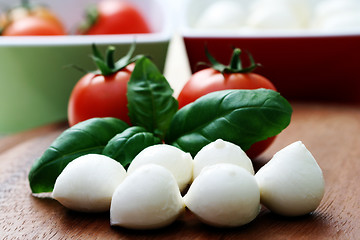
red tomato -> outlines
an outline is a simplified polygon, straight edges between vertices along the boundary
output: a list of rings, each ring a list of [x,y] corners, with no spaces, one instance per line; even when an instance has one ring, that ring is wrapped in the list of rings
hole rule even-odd
[[[216,91],[230,89],[252,89],[265,88],[269,89],[276,90],[273,84],[269,80],[262,76],[258,74],[254,73],[222,73],[212,68],[207,68],[193,74],[183,88],[180,93],[178,97],[179,106],[180,108],[194,101],[201,96],[211,92]]]
[[[246,153],[250,159],[253,159],[260,155],[263,152],[273,143],[276,138],[276,135],[265,140],[254,143],[246,152]]]
[[[150,33],[150,29],[145,20],[139,11],[131,4],[129,2],[116,0],[104,0],[99,2],[95,10],[89,10],[86,21],[80,30],[81,33],[90,35],[103,34],[123,34],[146,33]]]
[[[115,48],[111,46],[107,48],[105,59],[100,53],[93,43],[93,58],[99,69],[94,73],[88,73],[80,79],[74,88],[70,96],[68,107],[68,117],[69,125],[72,126],[81,121],[96,117],[116,117],[130,124],[130,119],[128,115],[127,102],[127,84],[130,78],[135,65],[134,63],[138,56],[131,57],[135,49],[135,44],[133,44],[127,54],[116,62],[113,59]]]
[[[15,8],[11,10],[3,17],[2,26],[2,36],[31,36],[60,35],[65,35],[66,33],[64,28],[62,24],[58,18],[49,10],[43,7],[23,7]]]
[[[226,66],[219,63],[207,52],[206,52],[209,59],[213,66],[199,71],[192,75],[181,91],[178,97],[179,106],[180,108],[194,101],[200,97],[211,92],[229,89],[254,89],[263,88],[276,90],[275,86],[266,78],[258,74],[250,72],[257,66],[250,54],[250,62],[251,66],[247,68],[242,68],[240,57],[241,52],[240,49],[235,49],[229,66]],[[270,146],[270,144],[274,141],[275,137],[271,137],[266,140],[255,143],[251,147],[246,153],[252,158],[257,156]]]
[[[33,16],[27,16],[29,17],[22,18],[14,22],[4,29],[2,35],[5,36],[38,36],[59,35],[65,35],[65,32],[51,23],[43,19]]]
[[[101,74],[88,73],[78,81],[73,90],[70,97],[68,109],[68,115],[69,125],[72,126],[79,122],[95,117],[116,117],[130,124],[130,120],[128,114],[126,93],[127,91],[127,84],[134,68],[134,64],[131,64],[115,73],[105,76]]]

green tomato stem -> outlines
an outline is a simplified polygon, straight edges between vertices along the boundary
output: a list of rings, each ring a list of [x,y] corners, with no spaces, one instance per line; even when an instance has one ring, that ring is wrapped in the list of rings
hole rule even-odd
[[[27,9],[30,9],[30,1],[28,0],[21,0],[21,6]]]
[[[211,64],[210,66],[214,69],[222,73],[222,74],[227,73],[248,73],[252,72],[255,68],[259,66],[259,64],[255,63],[254,59],[250,53],[248,52],[247,54],[249,58],[250,62],[250,66],[243,68],[242,63],[240,56],[242,52],[241,49],[237,48],[234,49],[229,65],[225,65],[220,63],[211,55],[206,47],[205,48],[205,53],[207,57]]]
[[[114,69],[115,67],[114,61],[114,57],[115,47],[113,46],[109,46],[106,51],[106,62],[107,66],[111,69]]]
[[[143,55],[138,55],[134,57],[132,57],[133,54],[135,50],[135,41],[130,47],[130,48],[127,54],[115,62],[114,59],[115,46],[108,46],[108,47],[105,54],[105,59],[98,49],[95,44],[92,45],[93,55],[91,56],[95,63],[98,69],[98,70],[94,71],[95,73],[104,75],[105,76],[113,74],[117,72],[134,62],[142,56]]]
[[[242,64],[240,59],[241,51],[239,48],[235,48],[237,49],[234,49],[232,57],[230,63],[230,68],[233,69],[242,69]]]

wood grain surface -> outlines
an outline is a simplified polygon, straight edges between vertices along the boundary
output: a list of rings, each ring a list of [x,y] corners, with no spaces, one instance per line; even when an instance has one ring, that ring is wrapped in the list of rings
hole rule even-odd
[[[62,207],[57,201],[47,198],[37,198],[32,196],[27,179],[27,175],[32,164],[61,132],[66,128],[66,124],[54,124],[0,139],[0,239],[156,239],[291,239],[359,239],[360,233],[360,188],[358,187],[360,168],[360,107],[339,105],[308,103],[292,103],[294,110],[292,121],[289,127],[279,135],[274,144],[260,157],[253,161],[258,168],[269,160],[274,153],[294,141],[301,140],[314,155],[323,171],[326,183],[325,195],[319,208],[314,212],[304,217],[292,218],[281,217],[273,214],[264,208],[256,219],[248,225],[242,227],[229,229],[220,229],[207,226],[198,221],[191,213],[187,212],[173,224],[165,228],[152,231],[133,231],[117,227],[111,227],[109,221],[109,213],[97,214],[87,214],[74,212]]]

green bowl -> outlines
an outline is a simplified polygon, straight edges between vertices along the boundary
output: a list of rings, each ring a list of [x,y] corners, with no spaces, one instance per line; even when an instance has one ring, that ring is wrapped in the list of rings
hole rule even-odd
[[[67,119],[67,107],[70,94],[75,84],[85,74],[69,66],[75,65],[87,70],[94,70],[95,66],[90,57],[92,51],[91,44],[95,43],[103,53],[108,45],[116,46],[115,59],[123,56],[129,49],[132,43],[136,41],[136,49],[135,54],[143,54],[151,56],[158,68],[163,72],[169,43],[171,36],[171,21],[167,10],[163,4],[156,0],[142,1],[134,1],[144,12],[154,31],[149,34],[81,36],[71,35],[67,36],[31,37],[0,37],[0,134],[3,135],[20,131],[50,123]],[[70,0],[56,1],[58,5],[56,9],[60,17],[66,16],[60,10],[66,11],[67,4],[72,4]],[[83,9],[79,4],[86,5],[86,1],[78,1],[78,10]],[[66,17],[68,29],[72,25]],[[45,1],[49,4],[54,1]]]

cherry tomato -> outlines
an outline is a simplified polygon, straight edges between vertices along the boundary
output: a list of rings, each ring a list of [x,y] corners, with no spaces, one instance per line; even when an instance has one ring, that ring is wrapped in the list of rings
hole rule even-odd
[[[88,9],[85,22],[80,26],[80,32],[84,34],[92,35],[101,34],[127,34],[146,33],[150,33],[150,29],[146,21],[139,11],[133,5],[128,2],[119,0],[101,0],[95,8],[90,8]]]
[[[35,36],[58,35],[65,35],[66,32],[61,22],[53,12],[48,9],[44,7],[38,6],[23,6],[12,9],[3,16],[1,25],[2,31],[2,36]]]
[[[216,91],[230,89],[252,89],[265,88],[269,89],[276,90],[273,84],[269,80],[262,76],[258,74],[254,73],[222,73],[215,69],[211,68],[207,68],[193,74],[189,80],[185,85],[180,93],[178,97],[179,106],[180,108],[194,101],[201,96],[211,92]]]
[[[131,64],[116,73],[108,75],[89,73],[82,77],[75,86],[71,95],[68,108],[69,124],[71,126],[77,123],[93,117],[116,117],[130,124],[127,107],[127,99],[126,95],[127,89],[127,83],[129,80],[135,64]]]
[[[230,65],[226,66],[219,63],[206,51],[208,58],[212,65],[212,67],[206,68],[193,74],[184,86],[178,97],[179,107],[180,108],[194,101],[200,97],[211,92],[216,91],[230,89],[253,89],[264,88],[274,90],[276,91],[275,86],[266,78],[258,74],[252,72],[257,66],[251,55],[249,55],[250,61],[250,66],[243,69],[240,58],[241,50],[239,49],[234,49],[234,50]],[[252,145],[250,149],[246,151],[250,158],[254,158],[257,156],[270,146],[273,141],[274,141],[275,137],[271,137],[263,141],[258,142]]]
[[[130,124],[130,119],[128,115],[127,102],[127,84],[130,78],[135,64],[133,63],[137,57],[130,58],[134,50],[133,46],[128,53],[125,57],[126,61],[122,59],[118,60],[124,64],[120,65],[109,61],[112,57],[107,56],[105,61],[100,54],[94,44],[93,49],[96,60],[95,62],[101,61],[101,64],[97,64],[100,69],[96,72],[88,73],[81,78],[74,87],[70,96],[68,107],[68,117],[69,125],[72,126],[79,122],[95,117],[116,117]],[[110,46],[106,54],[113,54],[114,48]]]

